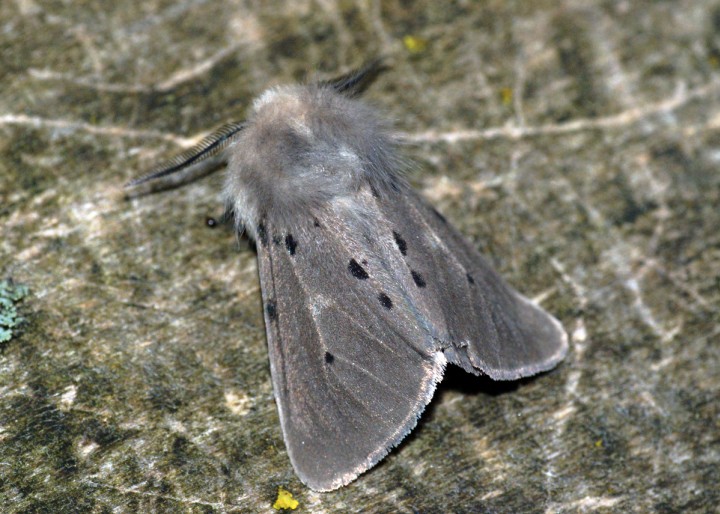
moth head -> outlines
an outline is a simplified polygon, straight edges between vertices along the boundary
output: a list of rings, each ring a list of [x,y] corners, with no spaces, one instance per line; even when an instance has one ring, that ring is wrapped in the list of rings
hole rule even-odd
[[[403,182],[398,175],[403,163],[396,156],[395,148],[384,121],[371,107],[357,99],[385,68],[381,60],[372,60],[362,67],[332,80],[305,86],[287,86],[270,89],[256,98],[248,121],[228,123],[190,149],[126,184],[128,197],[182,185],[208,173],[224,163],[228,164],[224,191],[227,206],[234,213],[238,226],[243,225],[256,237],[254,228],[268,219],[281,230],[316,217],[321,210],[340,210],[362,217],[362,207],[357,200],[369,190],[375,197],[396,189]]]

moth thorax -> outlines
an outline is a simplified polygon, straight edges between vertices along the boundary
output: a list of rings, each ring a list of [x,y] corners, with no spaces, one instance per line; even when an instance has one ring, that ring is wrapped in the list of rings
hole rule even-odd
[[[328,88],[314,86],[271,89],[254,102],[254,111],[229,158],[226,191],[229,201],[236,205],[242,203],[244,212],[251,216],[263,212],[289,219],[302,216],[303,212],[321,207],[340,197],[352,196],[365,184],[385,183],[385,177],[393,174],[395,162],[391,143],[384,125],[367,105],[345,97]]]

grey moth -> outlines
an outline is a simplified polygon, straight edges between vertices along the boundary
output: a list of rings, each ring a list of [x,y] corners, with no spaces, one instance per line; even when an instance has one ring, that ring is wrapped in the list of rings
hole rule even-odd
[[[256,244],[272,379],[286,448],[297,475],[312,489],[326,491],[343,486],[377,463],[412,430],[450,362],[473,374],[484,374],[495,380],[514,380],[552,369],[565,357],[569,343],[560,322],[509,286],[467,240],[407,184],[389,126],[376,111],[358,97],[383,68],[378,60],[359,69],[328,82],[272,88],[256,99],[247,122],[227,124],[192,149],[128,185],[136,189],[166,177],[181,177],[223,161],[227,164],[224,195],[239,230],[246,230]]]

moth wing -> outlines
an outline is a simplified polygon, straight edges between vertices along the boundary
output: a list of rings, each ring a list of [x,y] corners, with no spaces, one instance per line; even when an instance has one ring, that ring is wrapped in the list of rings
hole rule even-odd
[[[327,214],[320,223],[309,224],[294,234],[275,233],[271,224],[259,231],[258,253],[273,383],[288,453],[300,478],[315,490],[330,490],[345,484],[376,463],[411,430],[430,399],[448,360],[475,374],[482,372],[495,379],[516,379],[553,368],[567,353],[567,337],[558,321],[517,292],[498,275],[472,245],[414,192],[403,189],[374,198],[367,191],[358,193],[346,215]]]
[[[442,376],[446,360],[436,349],[428,328],[419,323],[401,286],[388,274],[402,262],[386,262],[392,249],[381,239],[373,240],[358,234],[358,223],[342,216],[334,218],[328,216],[319,227],[312,224],[294,234],[276,234],[270,224],[258,231],[258,256],[273,384],[286,445],[295,470],[305,484],[316,490],[331,490],[349,482],[376,463],[412,429]]]
[[[565,357],[568,347],[567,336],[560,322],[507,284],[472,245],[434,209],[412,190],[388,202],[382,202],[383,217],[391,222],[398,237],[404,241],[408,289],[412,289],[410,278],[421,277],[421,292],[415,304],[428,303],[424,311],[439,338],[445,342],[444,352],[448,361],[476,374],[480,371],[497,380],[511,380],[532,375],[553,368]]]

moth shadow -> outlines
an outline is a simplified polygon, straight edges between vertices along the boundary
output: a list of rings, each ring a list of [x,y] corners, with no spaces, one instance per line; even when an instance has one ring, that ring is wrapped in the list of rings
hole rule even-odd
[[[531,382],[543,373],[532,377],[521,378],[517,380],[501,381],[494,380],[485,375],[472,375],[456,365],[449,364],[446,369],[443,379],[438,385],[433,398],[419,418],[416,426],[399,445],[399,449],[412,442],[423,430],[423,426],[431,421],[435,416],[436,409],[442,404],[442,397],[449,393],[454,392],[469,396],[486,395],[492,397],[498,397],[505,394],[514,392],[523,385]]]
[[[468,395],[474,395],[483,394],[495,397],[517,390],[521,384],[527,382],[527,379],[512,380],[494,380],[485,375],[474,375],[453,364],[449,364],[446,369],[444,375],[443,380],[438,384],[435,395],[435,399],[431,402],[430,406],[438,403],[437,398],[444,395],[447,391],[453,391]]]

